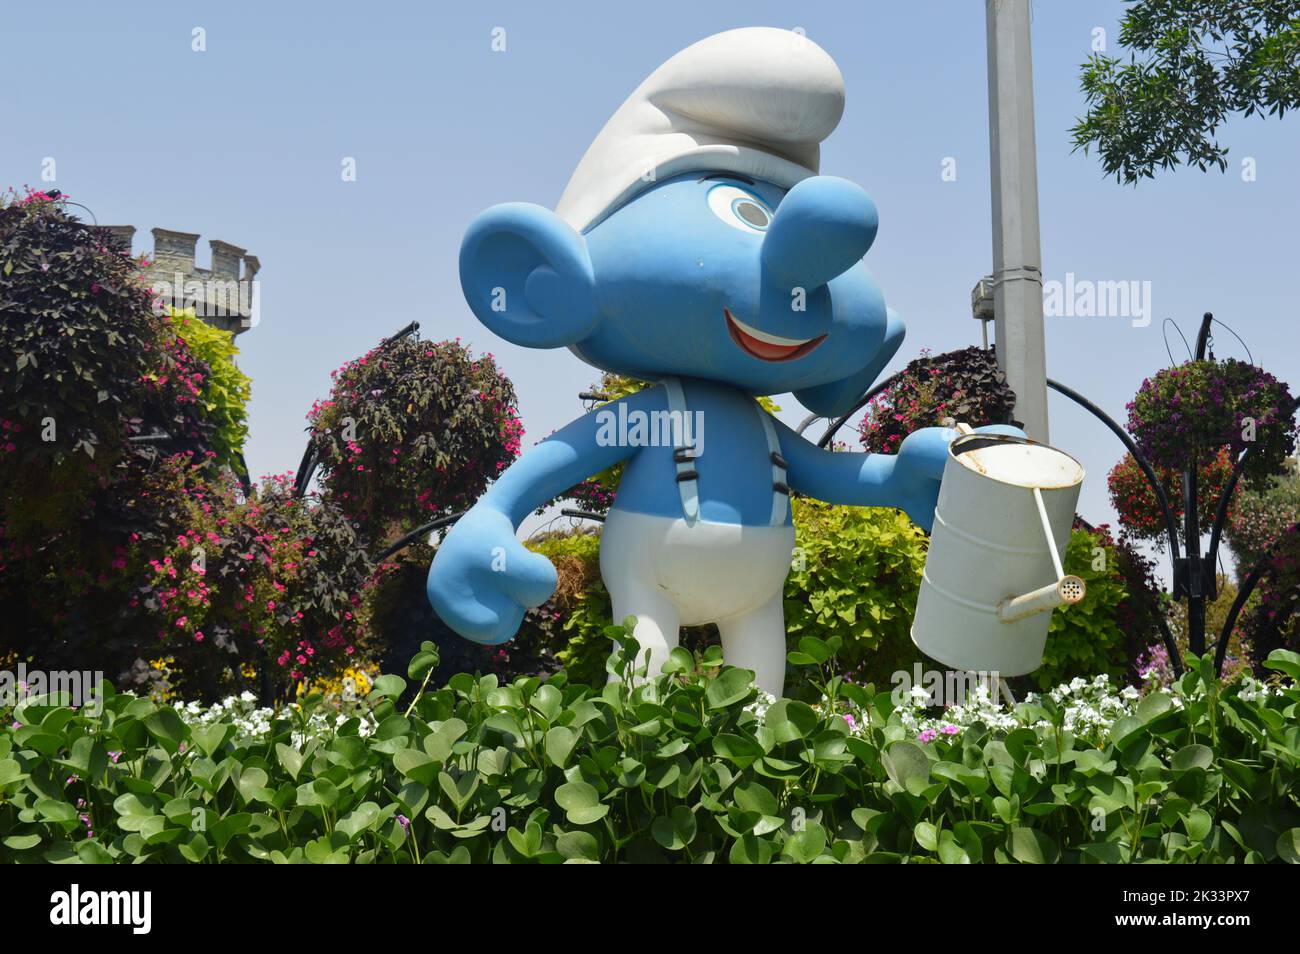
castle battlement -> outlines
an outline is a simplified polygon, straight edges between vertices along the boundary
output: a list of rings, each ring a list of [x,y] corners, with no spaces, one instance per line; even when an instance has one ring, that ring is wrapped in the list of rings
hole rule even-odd
[[[196,248],[201,235],[160,228],[153,228],[154,248],[146,274],[154,291],[169,305],[178,309],[192,308],[198,316],[207,322],[237,335],[251,327],[257,321],[258,291],[257,274],[261,267],[258,257],[247,253],[246,249],[221,240],[209,239],[210,265],[205,268],[196,264]],[[133,226],[105,226],[125,248],[130,249],[137,229]]]

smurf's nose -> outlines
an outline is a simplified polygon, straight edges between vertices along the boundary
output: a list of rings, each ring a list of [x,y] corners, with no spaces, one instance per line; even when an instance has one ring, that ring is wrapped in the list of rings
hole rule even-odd
[[[862,188],[842,177],[816,176],[797,183],[781,202],[763,240],[761,255],[765,281],[787,291],[797,287],[809,290],[824,285],[847,270],[867,253],[877,232],[878,218],[874,203]]]

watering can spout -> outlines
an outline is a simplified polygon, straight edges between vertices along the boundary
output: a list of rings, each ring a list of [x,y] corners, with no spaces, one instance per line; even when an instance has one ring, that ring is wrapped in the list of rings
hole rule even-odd
[[[1080,602],[1086,593],[1086,585],[1082,579],[1073,575],[1068,575],[1055,582],[1028,593],[1016,597],[1005,599],[998,604],[998,615],[1002,622],[1007,623],[1013,622],[1048,611],[1062,605],[1070,605]]]

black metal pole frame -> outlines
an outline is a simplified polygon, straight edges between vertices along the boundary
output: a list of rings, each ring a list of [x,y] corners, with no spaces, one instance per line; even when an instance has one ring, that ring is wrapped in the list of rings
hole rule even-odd
[[[1189,462],[1182,475],[1182,489],[1186,554],[1180,548],[1176,520],[1166,494],[1148,460],[1141,454],[1131,436],[1116,422],[1092,402],[1068,386],[1049,378],[1046,385],[1076,403],[1103,423],[1121,442],[1137,463],[1156,497],[1164,520],[1173,572],[1173,596],[1188,600],[1188,650],[1198,656],[1205,654],[1205,604],[1217,596],[1216,566],[1219,546],[1230,502],[1252,448],[1245,449],[1235,461],[1231,476],[1218,501],[1207,552],[1202,556],[1200,549],[1198,466],[1200,448],[1194,448]],[[1230,637],[1242,608],[1259,581],[1267,572],[1272,554],[1286,533],[1260,559],[1242,585],[1215,646],[1215,672],[1221,674]],[[876,386],[846,414],[834,421],[819,441],[818,447],[826,447],[849,418],[894,382],[897,375]],[[1180,677],[1184,671],[1182,658],[1162,613],[1155,615],[1174,673]],[[1196,343],[1195,360],[1204,360],[1210,341],[1213,315],[1207,311],[1203,316]]]

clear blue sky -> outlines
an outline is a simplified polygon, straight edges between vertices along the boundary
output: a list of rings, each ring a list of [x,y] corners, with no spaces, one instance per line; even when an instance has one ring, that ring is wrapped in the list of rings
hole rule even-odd
[[[941,351],[978,342],[978,324],[969,317],[969,288],[991,265],[984,4],[978,0],[916,2],[569,4],[265,3],[58,3],[8,2],[0,27],[7,114],[0,140],[0,185],[39,185],[43,158],[57,160],[57,187],[93,209],[101,223],[137,225],[136,252],[148,249],[152,226],[202,233],[200,265],[210,237],[244,246],[262,258],[262,322],[241,338],[241,364],[254,380],[249,464],[256,474],[292,470],[302,454],[304,414],[329,387],[329,371],[414,318],[430,338],[457,337],[495,353],[517,387],[530,445],[578,414],[576,394],[598,375],[567,352],[527,352],[494,339],[473,319],[458,290],[456,249],[472,216],[498,201],[527,200],[553,206],[581,154],[614,109],[651,70],[677,50],[711,33],[743,25],[801,27],[836,59],[848,83],[845,118],[823,150],[823,171],[857,180],[877,201],[882,226],[868,262],[910,330],[896,365],[925,348]],[[1119,418],[1143,377],[1168,362],[1159,323],[1172,316],[1190,338],[1206,309],[1232,324],[1270,371],[1300,387],[1296,342],[1300,119],[1235,121],[1223,134],[1231,149],[1228,174],[1178,170],[1133,189],[1103,178],[1096,158],[1071,153],[1067,131],[1083,108],[1077,77],[1098,26],[1115,49],[1122,3],[1049,3],[1039,0],[1033,28],[1044,277],[1151,281],[1155,321],[1141,329],[1124,319],[1048,318],[1048,374],[1079,388]],[[1089,470],[1079,510],[1093,521],[1112,519],[1103,479],[1122,449],[1099,425],[1055,396],[1050,403],[1053,442],[1077,455]],[[341,181],[341,160],[357,159],[357,182]],[[1242,182],[1238,162],[1255,158],[1257,181]],[[191,51],[193,28],[205,28],[207,52]],[[956,159],[956,182],[941,181],[944,157]],[[804,411],[787,395],[785,420],[797,423]],[[494,27],[506,30],[506,52],[490,48]],[[1234,340],[1220,333],[1221,353],[1241,354]]]

